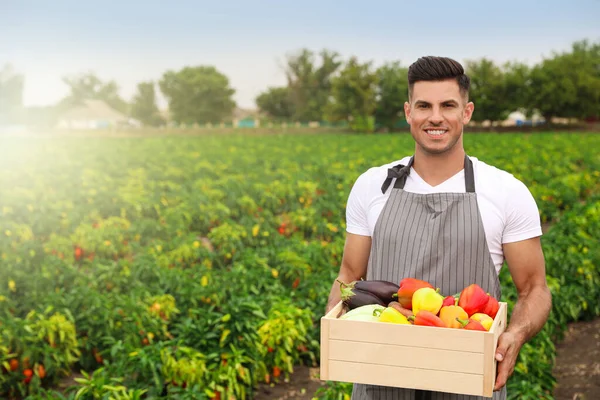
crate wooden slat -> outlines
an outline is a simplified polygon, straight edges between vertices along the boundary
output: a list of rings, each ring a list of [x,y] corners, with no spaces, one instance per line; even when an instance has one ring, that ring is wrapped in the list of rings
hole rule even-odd
[[[425,389],[471,395],[478,393],[483,389],[480,375],[438,371],[424,370],[413,368],[400,367],[372,364],[353,363],[340,361],[330,361],[330,380],[387,386],[395,386],[416,389]],[[336,376],[344,378],[335,380]]]
[[[455,351],[418,347],[361,342],[356,342],[340,340],[330,340],[329,345],[329,359],[335,361],[343,361],[365,363],[370,364],[374,358],[380,364],[394,366],[457,372],[477,373],[484,368],[484,353],[462,352],[455,353]],[[456,366],[455,360],[459,357],[461,364]]]
[[[478,352],[483,352],[485,343],[485,336],[479,332],[455,329],[445,329],[444,336],[440,336],[439,329],[434,329],[430,327],[407,325],[399,325],[388,323],[380,323],[346,320],[336,320],[330,326],[329,339],[333,339],[384,344],[401,344],[406,346],[421,347],[433,349]]]
[[[345,320],[338,319],[342,306],[341,302],[321,319],[321,380],[327,380],[371,384],[384,386],[431,390],[451,393],[477,395],[491,397],[495,381],[496,369],[495,352],[498,338],[506,327],[507,317],[507,305],[501,301],[499,311],[489,332],[372,322]]]

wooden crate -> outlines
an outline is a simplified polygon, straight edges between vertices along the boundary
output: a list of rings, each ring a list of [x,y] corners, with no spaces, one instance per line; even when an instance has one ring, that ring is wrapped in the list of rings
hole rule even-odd
[[[328,314],[321,318],[321,352],[320,379],[325,380],[437,391],[451,393],[492,397],[496,374],[495,352],[500,334],[505,330],[507,323],[507,304],[502,302],[493,324],[489,332],[375,322],[341,320],[337,318],[342,308],[341,301]]]

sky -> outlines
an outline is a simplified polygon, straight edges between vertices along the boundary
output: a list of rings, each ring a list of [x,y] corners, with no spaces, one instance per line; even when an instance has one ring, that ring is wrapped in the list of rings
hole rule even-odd
[[[240,108],[255,108],[255,97],[269,87],[285,85],[285,76],[282,68],[286,56],[304,48],[318,52],[323,49],[337,51],[344,60],[356,55],[360,61],[372,61],[375,67],[389,61],[399,61],[406,67],[423,55],[449,56],[459,61],[487,57],[497,62],[518,61],[533,65],[556,52],[568,51],[575,40],[600,41],[600,0],[544,1],[402,1],[307,0],[297,1],[271,0],[231,1],[85,0],[0,0],[0,67],[9,64],[18,72],[25,75],[24,102],[26,106],[41,106],[54,104],[69,93],[62,77],[94,72],[102,81],[116,80],[122,97],[130,102],[140,81],[158,81],[167,70],[179,70],[185,66],[212,65],[227,76],[235,92],[234,99]],[[166,108],[166,101],[160,96],[159,105]]]

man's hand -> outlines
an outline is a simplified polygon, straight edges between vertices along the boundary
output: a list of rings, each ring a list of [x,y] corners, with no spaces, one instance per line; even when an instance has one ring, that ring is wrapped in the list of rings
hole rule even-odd
[[[496,382],[494,389],[495,391],[499,391],[504,386],[505,386],[508,379],[513,373],[517,358],[520,350],[523,344],[516,336],[513,332],[505,332],[500,335],[495,357],[498,362]]]

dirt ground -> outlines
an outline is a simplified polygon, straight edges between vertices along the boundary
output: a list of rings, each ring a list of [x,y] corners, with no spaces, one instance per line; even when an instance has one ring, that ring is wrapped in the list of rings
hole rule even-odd
[[[566,337],[557,347],[557,358],[554,373],[558,381],[554,394],[556,400],[595,400],[600,399],[600,318],[590,322],[580,322],[569,325]]]
[[[313,399],[316,392],[324,383],[318,379],[319,368],[311,368],[304,366],[295,366],[289,382],[281,382],[277,384],[268,385],[264,384],[260,386],[258,392],[253,400],[284,400],[288,399],[301,400],[309,400]]]
[[[600,318],[590,322],[581,322],[570,324],[564,340],[557,347],[557,355],[556,364],[553,372],[559,382],[554,393],[555,400],[600,400]],[[289,399],[302,400],[313,400],[315,392],[324,384],[318,378],[318,368],[311,368],[300,366],[295,368],[295,372],[288,383],[283,382],[275,385],[262,385],[254,400],[285,400]]]

